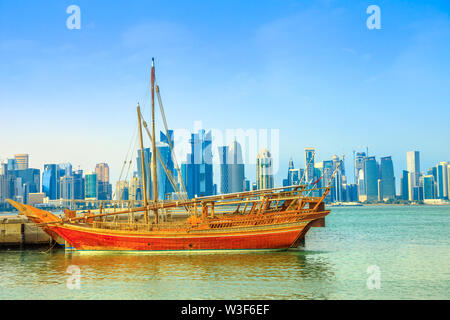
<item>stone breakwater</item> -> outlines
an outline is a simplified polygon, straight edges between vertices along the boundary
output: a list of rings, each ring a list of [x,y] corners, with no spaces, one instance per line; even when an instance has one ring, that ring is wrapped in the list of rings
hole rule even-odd
[[[7,216],[3,214],[0,218],[0,250],[5,247],[12,246],[25,246],[46,245],[50,245],[52,242],[52,238],[25,217],[14,215]]]

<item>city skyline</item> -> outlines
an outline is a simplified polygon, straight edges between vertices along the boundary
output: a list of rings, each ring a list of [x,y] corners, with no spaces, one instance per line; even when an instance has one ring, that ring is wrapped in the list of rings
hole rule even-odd
[[[366,26],[368,2],[362,0],[350,3],[315,1],[311,3],[260,1],[257,8],[248,3],[176,3],[181,12],[190,12],[189,16],[172,12],[168,4],[137,1],[134,6],[112,3],[104,10],[105,3],[78,1],[82,16],[81,30],[68,30],[65,24],[67,3],[47,3],[46,9],[35,15],[43,3],[30,3],[25,7],[13,2],[2,2],[0,13],[0,56],[2,61],[0,83],[0,111],[9,117],[0,127],[0,161],[16,153],[30,153],[32,167],[42,168],[50,157],[56,163],[72,162],[75,168],[93,168],[96,163],[107,162],[111,167],[111,182],[116,182],[136,122],[134,106],[141,101],[144,117],[149,115],[148,83],[151,57],[156,56],[158,77],[170,128],[190,128],[197,119],[203,119],[205,128],[274,128],[280,130],[279,167],[274,174],[275,184],[284,179],[290,157],[296,163],[304,163],[303,148],[313,146],[318,150],[317,158],[330,160],[333,155],[346,155],[349,173],[353,165],[350,160],[353,150],[364,150],[369,146],[369,155],[392,156],[396,178],[406,166],[405,152],[412,150],[421,150],[422,171],[434,166],[435,159],[450,159],[450,151],[445,147],[450,131],[445,119],[449,118],[449,47],[449,4],[435,1],[417,1],[412,9],[397,3],[380,3],[382,22],[381,30],[369,30]],[[251,182],[256,180],[256,167],[249,167],[246,171]],[[396,179],[396,190],[401,187]],[[158,30],[156,39],[152,30]]]
[[[160,154],[157,161],[158,199],[177,199],[184,193],[183,189],[185,185],[188,197],[212,195],[262,189],[305,183],[320,188],[311,192],[316,196],[322,196],[321,188],[331,184],[333,189],[326,197],[326,202],[367,202],[399,200],[419,201],[437,199],[450,199],[450,161],[438,161],[435,166],[422,170],[420,166],[420,151],[408,151],[406,155],[407,167],[400,177],[400,188],[396,190],[393,164],[391,156],[379,157],[367,155],[367,151],[355,153],[354,159],[357,179],[354,183],[346,176],[345,165],[336,154],[329,160],[320,161],[315,156],[315,148],[304,148],[307,161],[304,168],[295,168],[292,158],[288,163],[287,179],[283,179],[280,185],[274,182],[272,173],[273,161],[271,152],[264,148],[257,155],[257,178],[254,182],[246,178],[241,148],[238,142],[234,141],[231,145],[217,147],[221,157],[220,169],[214,173],[210,157],[211,136],[209,131],[202,130],[191,135],[191,153],[186,154],[186,161],[182,161],[179,178],[170,153],[167,136],[161,132],[157,147]],[[86,170],[83,177],[83,169],[73,170],[71,163],[45,164],[42,173],[40,169],[30,167],[30,154],[16,154],[0,166],[0,199],[2,204],[8,196],[27,204],[31,200],[41,204],[45,196],[50,200],[71,199],[124,200],[141,200],[142,186],[139,182],[142,178],[140,157],[141,151],[137,150],[138,157],[135,162],[125,162],[129,167],[127,175],[115,183],[114,195],[109,178],[109,165],[105,163],[98,163],[93,171]],[[150,149],[146,147],[144,165],[149,170]],[[147,175],[148,199],[152,199],[151,178]],[[164,162],[164,170],[169,170],[173,177],[168,178],[162,168],[160,160]],[[175,195],[174,188],[169,185],[169,179],[178,186],[171,184],[182,193]],[[220,180],[220,185],[213,184],[212,180]],[[313,172],[311,178],[307,177],[308,171]],[[331,180],[332,174],[336,171],[335,179]],[[169,136],[173,138],[173,132],[169,130]],[[132,164],[133,168],[129,175]]]

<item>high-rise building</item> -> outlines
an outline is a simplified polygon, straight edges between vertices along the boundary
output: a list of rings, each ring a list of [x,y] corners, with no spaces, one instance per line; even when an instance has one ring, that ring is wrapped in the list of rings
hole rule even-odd
[[[307,183],[311,183],[315,181],[314,180],[315,176],[314,177],[315,159],[314,160],[315,149],[313,148],[305,148],[305,167],[306,173],[305,178]]]
[[[44,170],[42,176],[42,192],[46,194],[46,195],[50,200],[54,200],[59,199],[59,191],[58,191],[60,187],[59,184],[60,179],[58,170],[58,166],[55,164],[45,164],[44,166]]]
[[[379,178],[377,183],[378,189],[378,199],[377,199],[379,202],[383,201],[383,189],[382,180],[380,179]]]
[[[364,170],[364,178],[365,194],[359,196],[360,201],[376,201],[378,198],[378,166],[376,160],[374,156],[370,156],[365,158],[363,163],[364,167],[363,172]]]
[[[85,174],[85,198],[88,199],[97,199],[97,188],[98,190],[97,181],[97,176],[95,172],[90,172]]]
[[[7,162],[7,170],[9,171],[14,170],[18,170],[18,166],[17,161],[16,159],[8,159]]]
[[[59,177],[68,176],[72,176],[72,165],[69,163],[60,163],[62,164],[58,164],[59,176]]]
[[[332,170],[333,172],[337,169],[336,173],[333,183],[334,188],[331,191],[333,201],[337,201],[341,202],[344,201],[345,197],[345,193],[343,189],[344,184],[346,183],[345,170],[344,161],[341,162],[338,156],[334,155],[331,160],[333,164]],[[336,168],[338,168],[339,162],[340,164],[339,169]]]
[[[411,185],[408,185],[409,195],[409,201],[416,200],[418,199],[414,199],[414,187],[415,187],[419,186],[420,172],[420,156],[419,151],[410,151],[408,152],[407,153],[407,170],[409,173],[408,177],[410,178],[408,180]]]
[[[151,157],[151,153],[150,148],[144,148],[143,150],[144,160],[144,164],[146,181],[147,197],[148,200],[152,199],[153,189],[152,191],[151,184],[151,169],[150,165]],[[141,150],[140,148],[137,152],[137,161],[136,159],[137,167],[137,175],[140,181],[141,186],[143,186],[143,174],[144,170],[142,170],[142,163]],[[117,198],[117,194],[116,192],[116,196]]]
[[[214,194],[213,185],[213,171],[211,147],[212,141],[211,131],[199,130],[198,133],[191,134],[191,138],[189,142],[191,146],[191,152],[187,154],[186,160],[182,165],[182,172],[184,183],[187,189],[188,198],[207,196]]]
[[[228,146],[219,146],[218,149],[219,160],[220,172],[220,193],[222,194],[226,194],[231,193],[231,183],[230,179],[231,177],[229,165],[229,150]]]
[[[303,174],[303,169],[297,168],[293,168],[288,170],[288,176],[287,180],[288,184],[286,185],[298,185]]]
[[[257,189],[259,190],[264,189],[268,189],[273,188],[274,184],[273,177],[273,166],[271,153],[266,149],[262,149],[257,156],[257,164],[256,162],[257,170]]]
[[[83,175],[83,170],[78,170],[73,172],[73,199],[85,199],[85,181]]]
[[[117,181],[116,185],[116,189],[115,193],[116,195],[116,200],[129,200],[129,191],[128,182],[126,181]]]
[[[110,183],[109,182],[109,167],[107,163],[100,163],[96,165],[95,172],[97,176],[97,187],[98,185],[97,196],[98,200],[111,200],[112,194],[112,187]]]
[[[5,200],[10,197],[9,183],[8,176],[8,172],[7,167],[8,167],[7,163],[1,163],[0,170],[0,208],[3,208],[2,209],[6,207]]]
[[[364,152],[357,152],[355,156],[355,183],[357,186],[358,198],[365,199],[366,199],[366,190],[364,176],[365,178],[364,169],[364,162],[366,158],[366,153]]]
[[[160,131],[160,140],[162,141],[156,143],[156,147],[159,153],[160,159],[156,154],[156,171],[158,188],[158,192],[157,196],[159,200],[162,200],[171,198],[171,194],[175,191],[169,177],[164,169],[165,166],[171,177],[173,177],[173,183],[176,184],[176,180],[175,169],[172,155],[168,141],[168,137]],[[153,189],[151,167],[152,152],[150,148],[144,148],[143,152],[144,156],[144,163],[146,179],[147,197],[148,200],[153,199]],[[141,151],[140,148],[137,152],[137,176],[139,179],[139,196],[142,197],[143,187],[143,175],[141,155]],[[173,133],[170,129],[169,133],[172,145],[174,145],[173,138]],[[164,164],[164,166],[161,164],[161,160]],[[138,194],[133,194],[133,196],[137,196]]]
[[[35,169],[29,168],[24,170],[16,170],[8,171],[8,181],[10,188],[9,192],[11,197],[17,201],[21,202],[26,204],[28,200],[28,193],[38,193],[40,188],[40,169]]]
[[[443,199],[447,199],[449,198],[448,189],[448,171],[447,173],[449,163],[445,162],[442,162],[437,165],[437,182],[436,180],[437,188],[437,194],[438,198]]]
[[[434,199],[436,198],[435,191],[435,185],[434,176],[432,175],[423,175],[425,176],[421,177],[421,182],[420,184],[423,188],[423,199]]]
[[[60,198],[62,199],[71,200],[69,199],[74,199],[74,181],[73,176],[64,176],[60,178]]]
[[[139,177],[137,176],[137,172],[130,181],[128,190],[129,192],[129,200],[142,200],[142,188]],[[116,198],[119,198],[117,195]]]
[[[109,167],[107,163],[98,163],[100,164],[96,164],[95,172],[97,175],[97,177],[98,181],[105,182],[109,182]]]
[[[447,184],[448,198],[450,201],[450,163],[448,163],[447,168]]]
[[[170,145],[170,143],[174,149],[174,136],[172,130],[168,130],[168,136],[162,132],[160,132],[160,141],[157,145],[161,158],[165,166],[170,174],[173,178],[173,182],[178,189],[176,177],[176,172]],[[159,199],[172,199],[171,194],[175,192],[175,190],[170,181],[169,177],[164,170],[158,158],[157,157],[158,187]]]
[[[395,180],[394,173],[393,164],[391,156],[385,157],[380,157],[380,173],[382,189],[382,195],[381,199],[384,200],[395,199],[396,192],[395,191]]]
[[[409,180],[408,175],[408,171],[404,170],[402,171],[402,175],[400,179],[400,198],[404,200],[408,200],[409,199],[409,195],[408,180]]]
[[[300,184],[300,180],[302,179],[304,173],[304,169],[296,168],[294,168],[294,164],[292,159],[289,160],[287,179],[283,179],[283,186],[287,186],[296,185]]]
[[[237,141],[231,143],[229,150],[229,165],[230,171],[229,171],[231,179],[231,193],[242,192],[244,188],[245,172],[241,146]]]
[[[17,165],[17,170],[25,170],[29,168],[29,155],[27,154],[16,154],[14,155]]]
[[[419,151],[408,151],[407,154],[407,171],[410,172],[420,172],[420,156]]]
[[[357,202],[358,200],[358,196],[357,185],[355,184],[347,184],[346,189],[346,201],[351,202]]]
[[[244,191],[251,191],[251,185],[250,180],[245,180],[244,186],[245,185]]]
[[[171,194],[175,191],[165,170],[161,163],[161,160],[172,178],[174,185],[176,181],[175,178],[175,172],[174,165],[171,153],[169,144],[162,142],[158,142],[156,145],[158,151],[161,159],[157,157],[156,162],[157,166],[158,200],[171,199]],[[153,191],[153,186],[151,186],[151,187]]]
[[[316,164],[315,167],[318,171],[317,175],[315,176],[320,177],[321,175],[322,179],[313,187],[321,188],[319,187],[327,186],[329,183],[333,190],[334,188],[335,190],[334,180],[332,183],[331,178],[334,170],[333,169],[333,161],[331,160],[325,160],[327,161],[323,161]],[[336,193],[332,192],[329,192],[323,201],[327,202],[331,202],[335,201],[334,197]],[[319,191],[319,196],[323,195],[323,190],[316,190]]]
[[[411,201],[416,201],[418,200],[417,193],[415,197],[415,192],[417,187],[415,185],[415,179],[416,175],[414,173],[410,172],[408,172],[408,200]]]

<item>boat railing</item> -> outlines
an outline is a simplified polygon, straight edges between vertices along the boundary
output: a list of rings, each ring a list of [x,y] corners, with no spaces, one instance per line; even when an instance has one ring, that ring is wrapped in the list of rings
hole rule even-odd
[[[155,231],[178,230],[185,230],[189,228],[190,224],[186,222],[161,222],[157,224],[147,224],[143,222],[112,222],[94,221],[92,225],[93,228],[110,230],[127,231]]]

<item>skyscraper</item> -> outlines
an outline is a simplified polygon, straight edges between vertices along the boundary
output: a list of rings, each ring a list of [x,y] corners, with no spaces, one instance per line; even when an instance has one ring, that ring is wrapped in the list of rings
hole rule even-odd
[[[9,193],[12,198],[18,201],[26,204],[28,200],[28,193],[35,193],[39,192],[40,186],[40,169],[35,169],[29,168],[24,170],[16,170],[8,171],[8,182],[11,189]]]
[[[127,181],[117,181],[116,186],[116,190],[115,192],[116,196],[116,200],[129,200],[129,186]]]
[[[331,178],[334,170],[333,169],[333,161],[331,160],[326,160],[316,164],[315,168],[319,170],[317,177],[322,176],[322,179],[318,182],[320,183],[313,186],[318,188],[326,186],[329,184],[333,188],[331,189],[335,191],[335,180],[331,182]],[[332,191],[327,194],[327,195],[324,200],[327,202],[331,202],[335,201],[335,194],[336,193]],[[323,195],[323,190],[316,190],[319,191],[319,196]]]
[[[406,200],[410,199],[409,198],[408,179],[408,171],[404,170],[402,171],[402,175],[400,179],[400,195],[401,199]]]
[[[345,182],[346,184],[345,170],[344,161],[341,162],[338,156],[334,155],[332,158],[332,161],[333,165],[332,170],[333,172],[337,169],[336,175],[335,176],[333,183],[334,188],[331,190],[332,196],[333,201],[339,201],[341,202],[345,200],[345,193],[343,189],[343,186]],[[339,169],[338,170],[337,168],[339,164],[340,163]]]
[[[219,146],[218,149],[219,160],[220,172],[220,193],[225,194],[231,193],[231,189],[230,185],[231,185],[229,162],[229,150],[228,146]]]
[[[109,182],[109,167],[107,163],[98,163],[100,164],[96,164],[95,172],[97,175],[97,177],[98,181],[105,182]]]
[[[420,184],[423,185],[423,199],[434,199],[436,198],[435,194],[435,190],[434,185],[435,185],[434,176],[432,175],[424,175],[421,179],[422,183]]]
[[[16,154],[14,155],[17,165],[17,170],[25,170],[29,168],[29,155],[27,154]]]
[[[420,156],[419,151],[410,151],[408,152],[407,153],[407,171],[412,172],[420,172]]]
[[[394,173],[393,164],[391,156],[385,157],[380,157],[380,173],[381,183],[382,195],[381,200],[395,199],[396,192],[395,191],[395,180]]]
[[[272,158],[271,153],[266,149],[262,149],[257,156],[257,189],[259,190],[264,189],[268,189],[273,188],[274,184],[273,179],[272,162]]]
[[[241,145],[237,141],[233,141],[230,146],[229,149],[230,171],[229,171],[231,179],[231,193],[242,192],[244,188],[244,184],[245,176]]]
[[[414,191],[413,193],[414,188],[419,186],[420,172],[420,156],[419,151],[411,151],[407,152],[407,170],[409,173],[408,178],[409,176],[408,183],[412,185],[408,185],[409,195],[409,200],[411,201],[416,200],[418,199],[414,199]]]
[[[98,200],[111,200],[112,194],[112,187],[110,183],[109,182],[109,167],[107,163],[100,163],[96,165],[95,172],[97,176],[97,183],[98,187],[97,196]]]
[[[168,136],[162,132],[160,132],[160,143],[158,149],[160,153],[164,163],[167,169],[171,174],[173,178],[174,184],[177,183],[177,178],[176,180],[177,173],[175,169],[175,166],[172,153],[170,149],[170,144],[174,149],[174,135],[172,130],[168,130]],[[160,162],[157,157],[158,178],[158,183],[164,190],[159,188],[160,199],[165,199],[171,195],[175,190],[170,182],[169,178],[162,167]],[[158,168],[159,164],[160,168]]]
[[[44,170],[42,176],[42,192],[46,194],[46,195],[50,200],[54,200],[59,199],[59,187],[60,189],[59,183],[60,179],[59,175],[58,166],[55,164],[44,164]]]
[[[69,199],[74,199],[74,181],[73,176],[64,176],[60,178],[60,198],[62,199],[71,200]]]
[[[7,163],[1,163],[0,172],[0,208],[4,208],[6,206],[5,201],[6,199],[10,197],[9,181],[8,176],[8,167]]]
[[[360,197],[360,201],[372,201],[376,201],[378,197],[378,166],[375,157],[371,156],[364,159],[364,172],[365,192],[364,196]]]
[[[161,159],[157,157],[156,161],[157,165],[158,193],[158,200],[170,199],[172,193],[175,191],[165,170],[161,163],[161,160],[172,178],[175,184],[175,171],[169,144],[162,142],[157,142],[156,146],[160,155]]]
[[[13,170],[18,170],[18,166],[17,161],[16,159],[8,159],[7,162],[7,169],[8,171]]]
[[[357,185],[358,199],[361,197],[361,199],[366,199],[366,190],[364,176],[364,162],[366,158],[366,153],[364,152],[357,152],[355,158],[355,184]]]
[[[90,172],[85,174],[85,198],[88,199],[97,199],[97,176],[95,172]]]
[[[211,147],[212,141],[211,131],[199,130],[198,133],[191,134],[191,138],[189,142],[191,146],[191,152],[187,154],[186,160],[182,165],[182,171],[184,183],[187,189],[188,197],[192,198],[196,196],[208,196],[213,194],[213,171]]]
[[[73,199],[78,199],[78,200],[86,198],[85,197],[85,181],[83,175],[83,170],[78,170],[74,172],[73,173]]]
[[[152,195],[153,191],[151,185],[151,171],[150,167],[151,153],[150,148],[144,148],[143,150],[144,160],[144,164],[146,180],[147,195],[147,199],[152,199]],[[136,159],[137,167],[137,175],[140,181],[141,186],[143,186],[143,174],[141,156],[141,149],[137,150],[137,161]],[[116,196],[117,198],[117,194],[116,192]]]
[[[443,199],[448,199],[448,173],[447,171],[448,167],[448,163],[446,162],[442,162],[437,165],[437,182],[436,180],[437,188],[437,194],[438,198]]]
[[[313,148],[305,148],[305,168],[306,172],[305,177],[307,183],[310,183],[314,182],[314,175],[315,161],[314,157],[315,149]]]
[[[138,177],[136,173],[131,180],[130,180],[128,189],[129,195],[129,200],[142,200],[142,188],[139,177]],[[119,198],[117,195],[116,198]]]
[[[448,163],[447,168],[447,184],[448,198],[450,201],[450,163]]]

